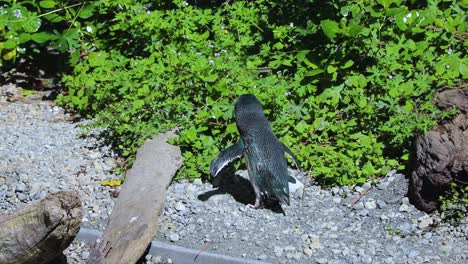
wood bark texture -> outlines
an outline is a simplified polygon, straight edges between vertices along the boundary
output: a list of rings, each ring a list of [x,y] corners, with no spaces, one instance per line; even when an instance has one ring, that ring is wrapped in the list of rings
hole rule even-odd
[[[8,215],[0,215],[0,263],[4,264],[21,263],[33,263],[40,264],[49,262],[62,253],[74,239],[80,228],[82,217],[82,208],[79,196],[74,192],[60,192],[51,194],[40,201],[33,204],[29,205],[18,211]]]
[[[444,194],[449,188],[452,182],[464,185],[468,184],[468,88],[463,89],[455,89],[443,91],[435,96],[436,104],[439,108],[445,110],[454,107],[460,111],[453,119],[444,121],[437,125],[430,131],[422,135],[418,135],[415,140],[414,148],[410,154],[411,170],[410,183],[408,195],[414,205],[419,209],[428,212],[436,210],[440,205],[439,196]]]
[[[99,243],[95,248],[87,262],[88,263],[130,264],[135,263],[143,254],[156,234],[158,227],[158,218],[165,202],[166,190],[176,172],[182,164],[182,159],[179,147],[168,144],[167,140],[173,133],[159,134],[155,139],[149,140],[137,151],[137,156],[132,168],[127,172],[127,176],[112,212],[109,222]]]

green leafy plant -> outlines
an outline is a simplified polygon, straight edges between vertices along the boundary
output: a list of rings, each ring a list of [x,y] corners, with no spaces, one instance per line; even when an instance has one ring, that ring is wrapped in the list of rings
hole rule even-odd
[[[74,58],[74,71],[62,78],[69,90],[57,101],[87,117],[96,117],[96,124],[107,129],[108,137],[124,157],[132,157],[142,141],[160,131],[178,127],[180,136],[173,142],[183,148],[184,165],[176,177],[191,179],[208,176],[210,161],[223,149],[237,140],[238,136],[233,117],[233,106],[239,94],[254,93],[263,104],[266,114],[279,138],[295,152],[306,170],[323,183],[343,185],[355,184],[383,175],[393,168],[403,168],[408,155],[408,148],[415,132],[428,130],[443,116],[431,103],[432,95],[440,88],[461,86],[467,78],[466,43],[466,4],[455,1],[429,1],[424,3],[397,0],[375,1],[322,1],[318,2],[296,1],[214,1],[207,4],[191,1],[100,1],[97,9],[107,14],[92,21],[97,29],[91,50],[79,59]]]
[[[467,216],[468,212],[468,207],[467,209],[468,201],[468,186],[457,185],[455,182],[451,184],[450,189],[447,194],[439,198],[442,203],[441,209],[442,213],[442,220],[453,223],[459,223],[461,219]]]

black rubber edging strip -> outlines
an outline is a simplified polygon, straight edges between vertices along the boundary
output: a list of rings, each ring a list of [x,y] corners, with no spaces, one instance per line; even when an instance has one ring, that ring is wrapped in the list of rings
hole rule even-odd
[[[149,253],[154,256],[159,256],[172,259],[174,264],[272,264],[268,262],[238,258],[225,255],[217,254],[200,250],[196,250],[182,247],[158,241],[152,241]],[[94,229],[81,228],[74,241],[82,241],[91,244],[95,243],[96,240],[102,236],[102,232]]]

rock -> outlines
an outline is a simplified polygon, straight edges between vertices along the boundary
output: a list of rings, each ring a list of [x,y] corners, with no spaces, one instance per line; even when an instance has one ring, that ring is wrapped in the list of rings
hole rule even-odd
[[[364,209],[364,205],[363,202],[359,202],[355,204],[353,208],[353,209],[358,210]]]
[[[408,212],[409,210],[409,206],[407,204],[403,204],[399,207],[399,211],[402,212]]]
[[[407,233],[411,231],[412,228],[410,223],[405,222],[403,223],[399,226],[399,228],[400,230]]]
[[[18,193],[17,196],[17,198],[21,201],[26,202],[28,200],[28,196],[22,193]]]
[[[420,229],[424,229],[428,227],[433,223],[433,219],[429,217],[423,217],[419,219],[418,218],[419,222],[418,226]]]
[[[303,251],[303,252],[306,256],[310,256],[314,253],[313,252],[309,247],[305,247]]]
[[[386,203],[385,201],[381,200],[377,200],[376,203],[378,208],[381,209],[385,208],[387,204]]]
[[[316,263],[320,264],[324,264],[328,263],[328,260],[325,258],[317,258],[316,261]]]
[[[267,259],[267,255],[265,254],[260,254],[262,255],[258,256],[258,259],[261,260],[266,260]]]
[[[181,202],[177,202],[174,208],[178,211],[185,211],[187,209],[185,205]]]
[[[199,178],[198,178],[194,180],[193,183],[194,185],[198,186],[202,186],[203,184],[202,180]]]
[[[365,182],[362,186],[363,189],[366,190],[370,188],[372,187],[370,186],[372,186],[370,182]]]
[[[361,255],[361,262],[364,263],[372,263],[372,259],[371,257],[367,255],[363,255],[362,257]]]
[[[439,196],[443,195],[450,187],[451,183],[459,184],[466,183],[466,176],[468,173],[468,88],[466,88],[444,90],[434,95],[434,100],[438,108],[442,110],[446,110],[454,108],[459,111],[457,115],[451,119],[442,121],[428,132],[417,136],[414,143],[414,147],[410,152],[410,159],[409,161],[411,174],[408,194],[413,204],[419,209],[427,212],[431,212],[437,209],[440,205]]]
[[[284,249],[283,248],[278,246],[274,246],[274,249],[273,250],[276,257],[281,257],[283,254]]]
[[[174,190],[176,194],[183,194],[185,190],[184,184],[178,183],[176,183],[174,187]]]
[[[388,189],[386,188],[390,185],[389,184],[388,182],[384,182],[380,183],[377,187],[379,190],[383,190]]]
[[[331,188],[331,191],[333,195],[338,195],[340,192],[340,188],[338,187],[335,187]]]
[[[22,192],[26,191],[27,187],[24,183],[20,182],[21,183],[16,184],[15,191],[18,192]]]
[[[386,214],[381,214],[380,219],[383,221],[388,220],[388,216],[384,215]]]
[[[83,251],[81,254],[81,258],[84,260],[87,260],[89,258],[90,254],[90,252],[86,250],[87,251]]]
[[[320,241],[320,237],[315,235],[309,235],[311,241],[310,246],[311,249],[319,249],[321,246]]]
[[[365,207],[367,209],[371,210],[376,208],[377,207],[376,202],[377,201],[372,200],[370,201],[365,202],[364,208]]]
[[[171,234],[169,237],[170,241],[173,242],[177,242],[179,239],[180,238],[178,234]]]
[[[294,178],[295,182],[288,182],[290,195],[294,196],[294,197],[298,198],[302,197],[304,188],[304,184],[299,181],[296,177],[292,176],[289,176],[293,178]]]
[[[425,233],[423,236],[425,239],[430,239],[432,237],[432,233],[430,232]]]
[[[358,214],[360,216],[368,216],[369,214],[369,210],[365,209],[363,209],[359,211]]]
[[[419,256],[420,252],[416,250],[412,250],[406,255],[410,258],[416,258],[414,257]]]
[[[285,248],[284,246],[284,251],[295,251],[296,250],[294,246],[286,246]]]

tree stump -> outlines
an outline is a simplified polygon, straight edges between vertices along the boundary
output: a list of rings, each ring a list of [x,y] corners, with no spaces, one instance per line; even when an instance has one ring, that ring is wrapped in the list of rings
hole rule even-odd
[[[120,264],[134,264],[144,253],[157,231],[159,214],[163,208],[166,196],[166,190],[177,170],[182,164],[182,158],[179,147],[171,145],[166,142],[172,133],[161,134],[152,140],[147,140],[137,152],[137,156],[132,168],[127,172],[127,176],[112,212],[107,226],[100,242],[95,248],[87,262],[91,264],[99,263]]]
[[[74,192],[59,192],[50,195],[38,202],[30,205],[12,214],[0,216],[0,263],[4,264],[35,263],[40,264],[49,262],[62,253],[74,239],[80,228],[82,217],[82,209],[80,200],[78,194]]]
[[[428,212],[435,211],[440,205],[439,196],[444,194],[449,188],[452,182],[464,185],[468,185],[468,88],[463,89],[455,89],[443,91],[435,96],[436,104],[442,111],[454,107],[459,110],[459,114],[452,119],[444,121],[432,128],[432,130],[422,135],[417,136],[414,144],[414,148],[410,154],[410,164],[411,174],[408,195],[412,203],[419,209]]]

